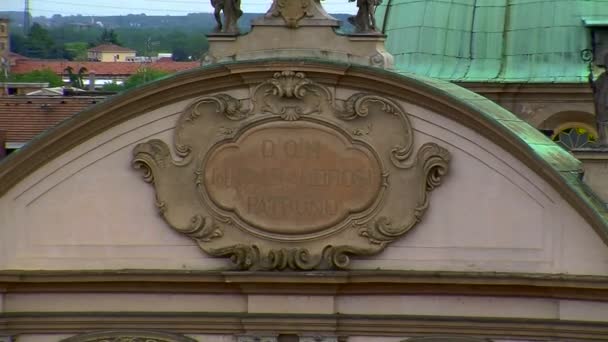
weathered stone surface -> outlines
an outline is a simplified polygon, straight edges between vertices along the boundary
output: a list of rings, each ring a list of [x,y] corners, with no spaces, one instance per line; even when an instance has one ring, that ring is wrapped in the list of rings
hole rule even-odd
[[[197,99],[181,115],[175,131],[175,152],[182,159],[174,160],[168,145],[159,139],[135,146],[133,165],[144,170],[144,180],[154,184],[157,192],[156,202],[162,216],[174,229],[195,239],[206,252],[214,256],[230,256],[238,267],[245,269],[286,269],[344,268],[349,265],[349,255],[368,255],[377,253],[406,233],[420,221],[429,204],[428,193],[439,185],[448,168],[449,152],[435,143],[425,143],[415,150],[413,130],[408,116],[396,102],[373,94],[356,93],[345,99],[333,99],[333,90],[307,78],[303,73],[286,71],[275,73],[271,79],[254,86],[250,98],[239,100],[225,93]]]
[[[380,162],[368,146],[358,143],[354,143],[341,133],[322,125],[306,122],[276,122],[254,127],[246,131],[233,142],[222,144],[210,152],[204,168],[205,189],[213,203],[224,210],[232,211],[251,226],[270,233],[287,234],[306,234],[330,228],[347,218],[352,213],[360,213],[375,203],[380,193],[382,177]]]

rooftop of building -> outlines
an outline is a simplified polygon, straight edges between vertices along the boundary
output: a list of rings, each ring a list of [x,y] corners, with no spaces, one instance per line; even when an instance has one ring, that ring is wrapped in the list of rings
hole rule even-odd
[[[378,25],[387,36],[387,49],[394,55],[397,72],[408,72],[450,81],[473,82],[525,82],[548,83],[588,83],[589,67],[583,55],[592,48],[591,35],[583,20],[600,24],[608,19],[608,3],[603,0],[387,0],[376,10]]]
[[[92,52],[130,52],[135,53],[136,51],[132,49],[113,44],[103,44],[96,46],[87,50],[87,51]]]
[[[50,128],[69,118],[92,105],[103,101],[106,97],[94,96],[81,96],[75,97],[53,96],[10,96],[6,97],[0,97],[0,129],[6,132],[6,143],[11,144],[21,144],[26,143],[38,135]]]
[[[93,72],[98,75],[121,76],[134,74],[143,67],[148,67],[154,69],[171,73],[192,69],[200,66],[200,62],[196,61],[185,62],[167,61],[162,61],[147,63],[125,62],[87,62],[60,60],[45,60],[27,59],[25,60],[18,60],[15,65],[11,68],[11,72],[18,74],[27,73],[36,70],[41,70],[48,69],[57,74],[65,74],[65,69],[69,67],[77,71],[84,67],[88,72]]]

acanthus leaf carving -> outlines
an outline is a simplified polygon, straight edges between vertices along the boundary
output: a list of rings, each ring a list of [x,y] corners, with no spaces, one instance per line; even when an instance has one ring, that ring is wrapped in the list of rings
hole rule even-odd
[[[283,120],[290,121],[294,121],[299,119],[303,116],[319,113],[326,107],[330,106],[331,94],[326,87],[321,86],[306,77],[304,73],[291,71],[275,72],[273,77],[257,86],[254,90],[254,95],[251,101],[254,103],[253,110],[280,116]]]
[[[210,256],[230,258],[237,268],[247,270],[306,270],[348,267],[352,256],[369,256],[380,252],[390,243],[406,234],[421,220],[430,203],[429,194],[442,183],[448,171],[450,156],[447,150],[435,143],[428,142],[415,149],[413,128],[407,114],[396,101],[376,94],[356,93],[343,100],[332,100],[332,90],[308,78],[305,74],[289,70],[275,73],[271,78],[252,88],[251,99],[238,100],[226,93],[197,98],[181,114],[175,129],[173,158],[171,150],[162,140],[154,139],[135,146],[133,166],[143,170],[144,180],[155,186],[157,207],[161,215],[173,229],[192,238]]]

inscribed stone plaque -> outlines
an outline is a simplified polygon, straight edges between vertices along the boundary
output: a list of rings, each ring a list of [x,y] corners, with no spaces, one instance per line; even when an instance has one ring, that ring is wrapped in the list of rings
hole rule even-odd
[[[245,227],[254,227],[269,233],[292,235],[314,233],[330,229],[351,214],[361,213],[370,208],[378,198],[382,179],[380,162],[369,147],[360,143],[355,143],[339,132],[321,125],[307,122],[274,122],[252,128],[243,133],[236,141],[219,145],[211,151],[204,167],[204,180],[203,197],[207,194],[212,203],[219,208],[233,212],[246,223]]]
[[[175,131],[174,149],[178,159],[173,157],[167,144],[157,139],[135,146],[133,166],[144,169],[144,179],[156,186],[158,210],[171,227],[195,239],[204,251],[214,256],[229,256],[241,269],[305,269],[347,267],[350,255],[369,255],[380,252],[387,244],[403,235],[419,221],[429,204],[428,192],[439,185],[448,168],[449,156],[448,151],[433,143],[424,144],[415,151],[413,131],[406,113],[392,100],[371,94],[357,93],[346,99],[332,99],[330,90],[298,73],[288,71],[279,73],[254,88],[250,99],[238,100],[226,93],[197,99],[182,113]]]

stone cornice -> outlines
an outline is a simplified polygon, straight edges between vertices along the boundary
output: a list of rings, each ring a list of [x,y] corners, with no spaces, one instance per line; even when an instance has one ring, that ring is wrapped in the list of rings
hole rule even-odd
[[[142,291],[141,284],[145,283],[147,291],[161,293],[263,294],[268,293],[314,295],[431,294],[531,297],[565,299],[599,300],[608,301],[608,277],[551,274],[499,273],[406,271],[336,271],[310,272],[249,272],[137,270],[123,271],[0,271],[0,291],[7,293],[46,292],[117,292],[138,293]]]
[[[585,322],[550,319],[486,318],[476,317],[411,316],[407,315],[390,316],[386,315],[347,315],[341,314],[321,315],[219,313],[195,313],[163,312],[151,313],[129,312],[69,312],[41,313],[31,312],[29,313],[10,313],[0,314],[0,332],[7,332],[11,334],[75,334],[97,330],[127,329],[132,330],[162,330],[173,333],[186,334],[241,334],[245,332],[252,334],[269,332],[330,334],[338,336],[418,336],[428,334],[448,336],[475,336],[489,338],[525,338],[537,340],[553,340],[557,338],[580,341],[605,341],[608,337],[608,324],[604,322]]]

